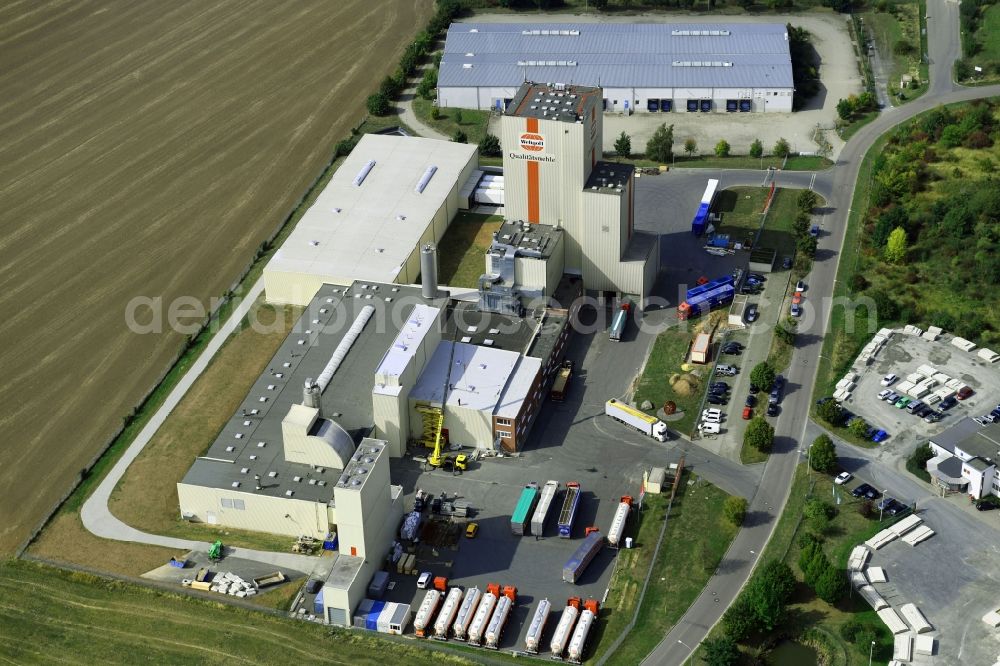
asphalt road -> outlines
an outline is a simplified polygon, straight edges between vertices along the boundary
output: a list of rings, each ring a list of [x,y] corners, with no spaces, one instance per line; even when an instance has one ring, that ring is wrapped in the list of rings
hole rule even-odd
[[[866,152],[880,136],[900,123],[940,104],[1000,95],[1000,85],[970,89],[956,87],[951,80],[952,63],[959,53],[958,4],[943,0],[930,0],[928,14],[932,83],[928,94],[902,107],[888,109],[877,119],[857,132],[844,148],[835,166],[817,175],[814,188],[828,199],[823,222],[825,233],[821,236],[812,272],[808,277],[807,305],[802,319],[790,368],[786,374],[789,381],[782,413],[776,424],[775,448],[767,464],[757,493],[751,500],[746,524],[739,532],[714,577],[681,619],[642,663],[647,664],[681,665],[686,661],[736,597],[751,574],[785,504],[796,465],[799,461],[798,443],[806,440],[810,397],[829,317],[829,305],[860,164]]]

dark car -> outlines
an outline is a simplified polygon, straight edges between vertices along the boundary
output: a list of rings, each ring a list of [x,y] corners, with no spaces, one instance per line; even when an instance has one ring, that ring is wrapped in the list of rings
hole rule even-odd
[[[964,386],[957,392],[956,397],[960,400],[965,400],[973,395],[974,391],[968,386]]]
[[[940,409],[945,411],[949,410],[957,404],[957,401],[954,396],[950,396],[942,401],[939,406]]]
[[[718,405],[724,405],[728,403],[727,399],[723,396],[711,394],[707,398],[707,402],[711,404]]]
[[[758,309],[756,304],[750,304],[747,308],[744,318],[748,323],[752,323],[757,320],[759,314]]]
[[[760,389],[756,384],[752,383],[751,383],[749,387],[749,392],[752,393],[757,393],[761,390]]]
[[[723,346],[724,349],[729,348],[734,348],[740,350],[744,349],[744,345],[737,341],[728,341]]]
[[[431,511],[435,514],[439,514],[441,510],[441,506],[442,502],[440,497],[434,497],[431,502]]]
[[[903,504],[893,499],[890,504],[885,510],[889,515],[894,516],[900,515],[909,511],[911,508],[909,505]]]
[[[730,387],[727,383],[723,382],[715,382],[709,385],[710,390],[714,389],[715,390],[719,390],[728,391]]]
[[[782,263],[782,268],[786,270],[790,269],[792,266],[793,260],[792,262],[792,257],[788,256],[783,258]]]
[[[892,506],[896,504],[896,500],[889,496],[885,496],[881,501],[877,503],[875,508],[879,510],[884,512],[889,510]]]
[[[766,281],[767,277],[762,274],[756,273],[750,273],[748,277],[761,282]]]
[[[873,488],[869,484],[863,483],[854,488],[851,492],[852,496],[856,497],[860,497],[864,496],[866,491]]]
[[[776,404],[769,404],[766,411],[767,416],[773,417],[778,415],[780,411],[780,407]]]
[[[740,355],[742,350],[736,347],[723,347],[721,351],[723,354],[730,355]]]
[[[747,396],[745,402],[745,406],[753,408],[756,404],[756,397],[752,394]]]
[[[998,508],[998,504],[992,501],[983,500],[978,502],[977,502],[975,506],[978,511],[986,511],[996,509]]]
[[[783,388],[785,383],[785,379],[782,374],[778,374],[774,380],[774,387],[778,388],[779,390]]]
[[[310,579],[305,586],[305,592],[309,594],[315,594],[319,591],[323,584],[323,581],[318,579]]]
[[[931,407],[924,405],[914,412],[918,417],[923,418],[925,417],[934,411]]]
[[[943,414],[936,412],[932,410],[928,415],[924,417],[924,421],[928,423],[932,423],[939,422],[943,418]]]
[[[761,287],[757,285],[751,284],[745,284],[740,287],[740,293],[746,295],[753,295],[758,293],[761,291]]]

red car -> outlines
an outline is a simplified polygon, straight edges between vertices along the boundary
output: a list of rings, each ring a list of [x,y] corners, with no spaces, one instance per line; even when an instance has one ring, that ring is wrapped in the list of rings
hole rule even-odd
[[[972,396],[974,392],[970,387],[965,386],[959,390],[956,396],[959,400],[964,400]]]
[[[743,408],[742,417],[745,420],[749,420],[752,418],[753,410],[751,407],[747,406]]]

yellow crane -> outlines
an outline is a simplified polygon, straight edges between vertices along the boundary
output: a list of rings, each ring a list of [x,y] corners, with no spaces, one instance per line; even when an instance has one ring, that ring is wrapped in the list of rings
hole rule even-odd
[[[434,449],[427,459],[429,465],[434,468],[451,468],[457,472],[467,469],[467,458],[466,454],[452,455],[442,453],[444,418],[444,411],[449,391],[451,387],[450,382],[451,373],[454,362],[456,343],[454,338],[457,334],[457,329],[454,337],[453,335],[442,395],[441,407],[436,407],[432,405],[423,405],[416,409],[423,417],[423,435],[422,442],[426,447]]]

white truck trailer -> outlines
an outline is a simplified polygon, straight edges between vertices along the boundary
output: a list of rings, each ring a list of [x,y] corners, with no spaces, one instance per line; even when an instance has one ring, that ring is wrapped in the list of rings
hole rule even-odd
[[[544,525],[554,498],[560,487],[560,483],[554,480],[550,480],[546,482],[541,491],[540,498],[531,519],[531,534],[538,536],[542,536],[544,532]]]
[[[539,652],[541,639],[548,617],[551,611],[551,604],[548,599],[542,599],[539,604],[534,614],[525,639],[525,651],[530,654],[538,654]]]
[[[457,614],[452,628],[454,638],[465,642],[469,627],[475,615],[479,603],[482,596],[481,590],[476,587],[471,587],[466,590],[464,597]]]
[[[453,587],[448,593],[434,626],[433,638],[440,640],[447,640],[449,632],[462,601],[463,594],[461,588],[457,587]]]
[[[611,399],[606,402],[605,413],[615,419],[638,430],[644,434],[662,442],[666,441],[668,436],[666,424],[658,419],[615,399]]]

